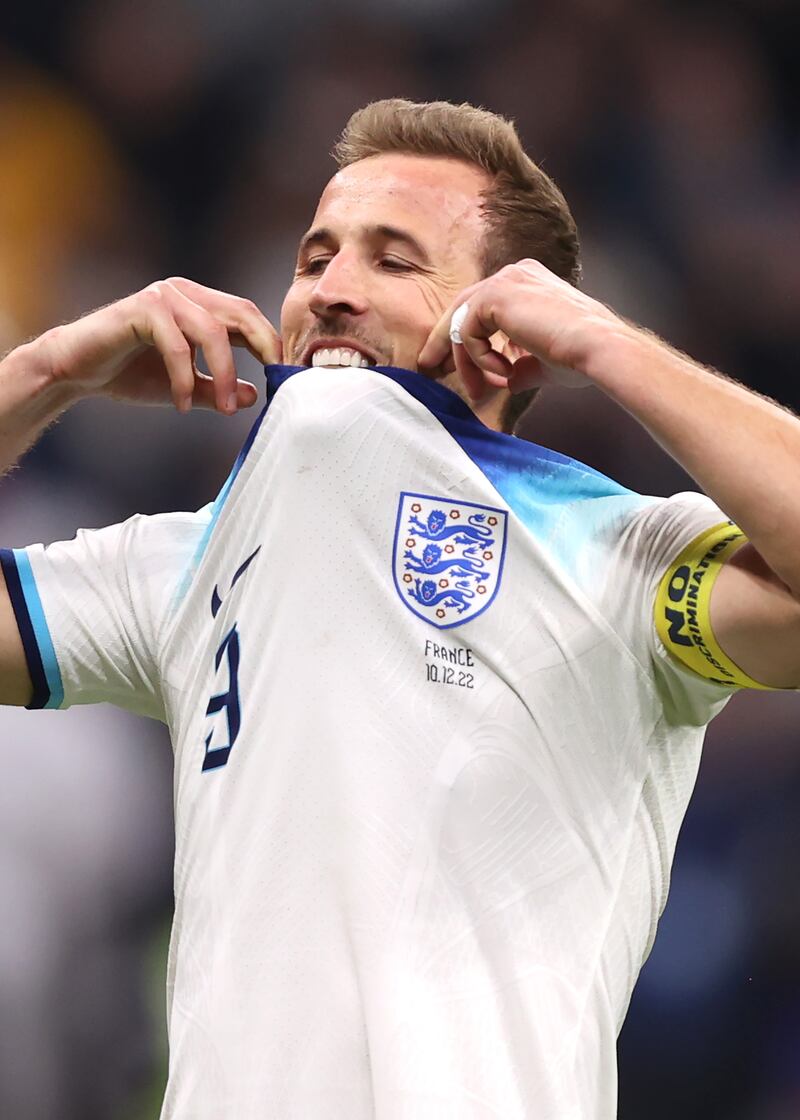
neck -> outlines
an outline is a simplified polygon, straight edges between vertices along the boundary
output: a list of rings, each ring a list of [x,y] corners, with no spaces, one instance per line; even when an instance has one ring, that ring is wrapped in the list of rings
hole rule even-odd
[[[472,410],[481,422],[495,431],[503,431],[502,420],[505,403],[508,398],[508,391],[502,388],[489,388],[479,403],[473,402],[467,395],[458,376],[454,371],[438,379],[439,383],[456,393]]]

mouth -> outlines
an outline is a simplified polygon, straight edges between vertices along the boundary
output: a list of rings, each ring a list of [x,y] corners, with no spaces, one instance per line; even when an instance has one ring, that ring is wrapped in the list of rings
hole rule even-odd
[[[359,346],[352,343],[339,340],[317,340],[308,347],[304,354],[303,359],[305,366],[322,367],[346,367],[365,368],[377,364],[375,356],[364,350]]]

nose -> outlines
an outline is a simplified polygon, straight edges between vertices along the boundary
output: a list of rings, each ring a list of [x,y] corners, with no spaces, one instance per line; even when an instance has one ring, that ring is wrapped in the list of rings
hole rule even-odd
[[[331,257],[313,288],[309,304],[311,311],[320,318],[343,314],[361,315],[369,308],[362,271],[356,258],[343,249]]]

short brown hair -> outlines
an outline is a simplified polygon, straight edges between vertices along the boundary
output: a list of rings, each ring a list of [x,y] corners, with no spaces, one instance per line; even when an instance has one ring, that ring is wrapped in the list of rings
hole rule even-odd
[[[563,279],[577,286],[580,274],[578,230],[565,199],[553,180],[525,153],[513,123],[492,112],[471,105],[442,102],[417,103],[399,98],[373,102],[352,115],[332,153],[340,168],[375,155],[391,152],[458,158],[484,169],[493,182],[483,193],[482,210],[486,223],[481,265],[485,276],[523,258],[535,258]],[[505,430],[512,430],[536,391],[517,394],[510,401],[502,422]]]
[[[535,258],[560,277],[576,285],[579,275],[579,244],[576,226],[564,197],[554,182],[525,154],[513,123],[489,111],[466,104],[457,105],[446,102],[418,103],[401,99],[389,99],[374,102],[353,113],[332,153],[340,168],[374,155],[397,152],[458,158],[482,168],[492,179],[492,184],[484,193],[482,209],[487,225],[482,264],[486,276],[524,257]]]

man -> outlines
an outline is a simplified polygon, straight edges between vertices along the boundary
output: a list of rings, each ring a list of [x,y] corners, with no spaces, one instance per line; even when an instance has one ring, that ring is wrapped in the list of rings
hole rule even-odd
[[[616,1111],[615,1040],[664,902],[676,834],[694,783],[704,726],[738,686],[792,688],[800,684],[800,424],[786,411],[688,360],[578,291],[576,230],[559,190],[525,156],[509,123],[471,107],[384,101],[354,115],[338,148],[341,169],[324,190],[283,306],[280,338],[252,304],[179,278],[160,283],[12,352],[1,367],[2,460],[9,465],[59,411],[88,394],[231,411],[254,402],[255,389],[236,379],[230,343],[243,343],[267,363],[268,399],[217,502],[198,513],[140,518],[63,543],[2,556],[7,588],[0,629],[4,701],[35,706],[109,700],[167,721],[175,744],[176,912],[169,971],[170,1076],[163,1117],[311,1118],[608,1120]],[[635,495],[587,467],[501,432],[551,372],[596,384],[638,418],[709,494],[655,499]],[[212,376],[203,379],[192,364],[201,345]]]

